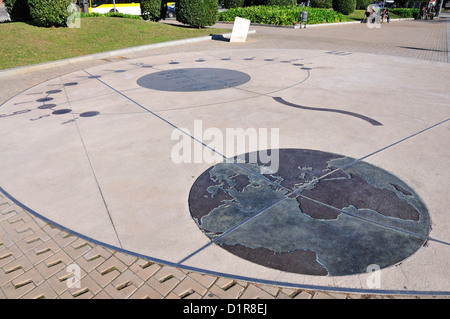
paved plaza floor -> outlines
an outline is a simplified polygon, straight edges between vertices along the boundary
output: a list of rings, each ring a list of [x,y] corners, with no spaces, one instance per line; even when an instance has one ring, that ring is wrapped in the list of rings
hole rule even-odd
[[[314,26],[300,29],[253,26],[245,43],[231,43],[219,34],[208,40],[174,42],[165,45],[131,49],[0,72],[0,131],[2,151],[0,161],[0,298],[215,298],[219,299],[360,298],[449,298],[450,243],[448,210],[450,141],[450,66],[448,58],[449,17],[444,16],[432,21],[393,21],[376,29],[360,23]]]

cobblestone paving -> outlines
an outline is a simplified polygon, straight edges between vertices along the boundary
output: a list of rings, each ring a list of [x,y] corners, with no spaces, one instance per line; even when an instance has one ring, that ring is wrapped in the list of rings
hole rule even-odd
[[[450,298],[439,296],[405,296],[349,294],[297,289],[258,284],[184,270],[142,259],[103,247],[74,236],[47,223],[14,204],[4,194],[0,193],[0,299],[53,299],[57,298],[68,299],[139,299],[143,298],[160,299],[249,299],[257,298],[266,299],[349,299],[386,298],[390,299],[407,298]],[[252,36],[246,45],[264,47],[259,40],[265,36],[266,45],[272,47],[305,48],[331,50],[337,50],[394,55],[434,61],[447,62],[447,36],[445,19],[434,21],[412,21],[392,28],[384,25],[367,37],[367,30],[356,24],[351,28],[334,27],[312,28],[303,34],[301,29],[294,38],[285,30],[273,33],[272,41],[264,30]],[[68,282],[73,279],[67,269],[71,265],[80,266],[81,274],[80,287],[69,288]],[[217,42],[203,47],[207,49],[209,45],[220,47],[225,44]],[[5,96],[14,93],[10,91],[1,93],[2,102]],[[30,85],[25,81],[21,85]]]
[[[318,36],[318,31],[316,28],[308,37],[315,41],[315,46],[320,46],[324,49],[335,50],[341,49],[346,51],[388,55],[399,56],[441,62],[447,62],[446,27],[446,22],[442,18],[441,20],[423,21],[397,21],[381,24],[381,28],[369,30],[357,24],[353,26],[353,32],[337,28],[330,29],[324,37],[323,31],[321,37]]]
[[[250,42],[255,41],[261,46],[260,38],[265,40],[262,45],[266,45],[267,47],[313,49],[336,51],[351,52],[397,56],[447,63],[447,24],[445,18],[433,20],[396,21],[381,24],[379,28],[368,28],[366,24],[356,23],[348,25],[309,27],[305,29],[293,30],[281,28],[275,32],[267,29],[258,30],[256,34],[251,36]],[[265,34],[269,32],[272,36]]]

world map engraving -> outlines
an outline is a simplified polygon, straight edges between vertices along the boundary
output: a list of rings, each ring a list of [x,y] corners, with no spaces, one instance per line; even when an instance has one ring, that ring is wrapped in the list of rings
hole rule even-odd
[[[369,265],[375,264],[382,268],[392,266],[413,254],[426,242],[430,229],[430,219],[426,206],[408,185],[390,173],[370,164],[341,155],[312,150],[294,149],[279,149],[280,162],[279,171],[260,175],[262,163],[220,163],[211,167],[198,177],[191,189],[189,196],[190,213],[200,229],[216,244],[237,256],[264,266],[289,272],[322,276],[340,276],[366,272]]]

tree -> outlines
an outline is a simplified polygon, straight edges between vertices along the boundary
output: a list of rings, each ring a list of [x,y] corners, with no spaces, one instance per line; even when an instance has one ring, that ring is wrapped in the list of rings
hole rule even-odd
[[[19,22],[20,21],[30,21],[31,19],[30,11],[29,9],[28,0],[4,0],[4,3],[11,20]]]
[[[180,22],[194,27],[201,28],[208,26],[214,25],[216,23],[218,14],[218,0],[178,0],[176,3],[176,20]]]
[[[282,6],[290,6],[295,5],[297,4],[297,0],[262,0],[262,5],[271,6],[275,5]]]
[[[369,6],[372,2],[372,0],[356,0],[356,9],[361,9],[366,10],[367,6]]]
[[[310,6],[313,8],[323,8],[328,9],[332,7],[332,0],[311,0],[310,2]],[[370,1],[372,0],[368,0]]]
[[[140,4],[141,12],[141,17],[145,20],[159,21],[161,18],[165,18],[165,14],[166,14],[165,10],[163,9],[164,7],[165,1],[161,0],[141,0]]]
[[[224,7],[227,9],[233,8],[244,7],[245,1],[246,0],[224,0]]]
[[[333,9],[336,11],[345,15],[351,14],[355,10],[356,6],[356,0],[333,0],[332,5],[333,3]]]
[[[67,20],[71,12],[67,11],[72,2],[71,0],[28,0],[29,8],[31,17],[34,23],[39,26],[50,27],[54,26],[56,27],[63,26],[67,26]]]
[[[12,21],[32,21],[35,25],[47,27],[54,26],[67,26],[67,19],[71,13],[67,10],[73,1],[69,0],[5,0],[5,5]]]

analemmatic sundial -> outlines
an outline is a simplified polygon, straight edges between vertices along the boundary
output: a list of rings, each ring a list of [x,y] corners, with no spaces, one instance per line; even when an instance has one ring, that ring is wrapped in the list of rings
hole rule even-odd
[[[424,114],[419,97],[405,102],[398,92],[391,91],[391,79],[375,83],[371,80],[385,74],[391,62],[388,57],[377,57],[377,68],[373,69],[372,57],[360,54],[307,50],[248,50],[242,49],[172,54],[135,59],[126,59],[77,71],[39,84],[4,102],[0,107],[2,150],[0,157],[0,187],[12,200],[47,221],[85,238],[121,251],[190,270],[288,286],[367,291],[368,268],[375,266],[380,268],[383,280],[380,289],[426,291],[431,279],[435,290],[444,291],[449,285],[440,280],[448,270],[432,268],[427,261],[432,257],[442,264],[449,260],[449,239],[442,210],[445,204],[436,199],[438,191],[448,191],[448,180],[439,174],[449,164],[432,159],[431,141],[440,141],[442,156],[448,156],[448,118],[441,116],[444,104],[427,100],[428,113]],[[230,144],[228,132],[239,128],[246,132],[277,131],[276,141],[260,134],[253,140],[247,136],[243,147],[227,148]],[[278,166],[269,168],[267,162],[249,160],[259,151],[270,152]],[[402,95],[415,96],[414,87],[402,87]],[[368,95],[383,92],[383,100],[365,99]],[[208,152],[220,159],[213,162],[204,159]],[[412,77],[409,70],[398,77]],[[418,274],[433,273],[426,280]],[[175,151],[184,138],[187,144]],[[176,161],[173,154],[185,157]]]

